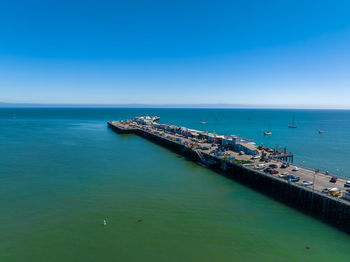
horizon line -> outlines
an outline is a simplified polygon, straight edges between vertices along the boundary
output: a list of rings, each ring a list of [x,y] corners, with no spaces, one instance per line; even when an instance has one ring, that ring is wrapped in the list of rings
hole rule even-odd
[[[348,107],[339,107],[323,105],[314,106],[296,105],[290,105],[286,106],[280,105],[264,105],[230,104],[222,103],[204,104],[206,103],[198,104],[148,104],[138,103],[116,104],[92,104],[86,103],[82,104],[76,103],[54,103],[50,104],[40,103],[18,103],[0,102],[0,108],[146,108],[153,109],[159,108],[188,109],[292,109],[327,110],[350,110],[350,106]]]

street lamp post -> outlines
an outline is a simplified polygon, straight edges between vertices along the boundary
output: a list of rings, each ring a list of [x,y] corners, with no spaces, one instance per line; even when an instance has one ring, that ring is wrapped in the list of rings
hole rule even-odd
[[[314,193],[315,179],[317,173],[319,173],[319,169],[316,169],[314,173],[313,180],[313,195]]]

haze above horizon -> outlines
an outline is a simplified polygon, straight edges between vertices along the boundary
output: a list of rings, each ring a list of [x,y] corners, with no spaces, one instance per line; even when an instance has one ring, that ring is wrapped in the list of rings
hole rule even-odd
[[[28,2],[15,0],[2,3],[0,21],[0,101],[6,103],[111,105],[124,104],[165,105],[243,105],[248,107],[297,108],[350,108],[350,90],[349,86],[350,50],[350,1],[214,1],[107,1],[41,1],[35,0]]]

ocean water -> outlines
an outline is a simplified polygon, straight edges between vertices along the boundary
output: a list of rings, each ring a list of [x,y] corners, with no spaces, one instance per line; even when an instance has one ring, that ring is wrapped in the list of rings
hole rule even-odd
[[[218,110],[196,109],[0,109],[0,261],[210,261],[348,261],[350,257],[350,236],[309,216],[303,214],[276,201],[193,163],[172,152],[139,137],[131,135],[119,136],[107,128],[106,121],[126,119],[142,115],[159,115],[162,123],[170,123],[227,135],[235,134],[254,139],[257,143],[277,147],[286,147],[295,154],[295,161],[301,164],[327,170],[350,178],[350,168],[347,161],[350,154],[350,111],[296,110],[244,110],[232,109]],[[272,137],[265,137],[261,134],[270,126],[273,133]],[[294,115],[297,129],[288,129]],[[318,129],[326,130],[324,134],[317,134]],[[107,217],[107,226],[102,225]],[[201,125],[202,120],[208,124]]]

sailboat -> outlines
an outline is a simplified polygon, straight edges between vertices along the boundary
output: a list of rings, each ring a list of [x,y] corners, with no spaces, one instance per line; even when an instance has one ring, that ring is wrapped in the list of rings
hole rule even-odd
[[[271,130],[270,124],[269,122],[269,127],[268,131],[264,131],[263,135],[264,133],[264,136],[271,136],[272,134],[273,133],[269,130]]]
[[[292,125],[289,125],[288,128],[297,128],[297,127],[294,122],[295,121],[295,117],[293,115]]]
[[[271,136],[272,134],[272,132],[270,131],[265,131],[264,134],[264,136]]]

